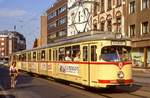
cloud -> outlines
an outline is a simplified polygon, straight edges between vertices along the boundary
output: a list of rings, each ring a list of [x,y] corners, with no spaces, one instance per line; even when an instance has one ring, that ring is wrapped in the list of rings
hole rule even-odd
[[[0,9],[0,17],[9,18],[19,17],[25,15],[27,12],[24,10],[17,9],[13,9],[3,8],[5,9]]]

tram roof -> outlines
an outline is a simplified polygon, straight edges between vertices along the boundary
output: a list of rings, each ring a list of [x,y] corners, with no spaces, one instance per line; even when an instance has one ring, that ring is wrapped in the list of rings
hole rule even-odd
[[[76,43],[88,41],[92,41],[105,40],[130,40],[128,37],[120,35],[122,36],[122,37],[118,39],[116,38],[116,34],[115,34],[111,32],[94,31],[90,31],[86,33],[82,33],[72,36],[71,36],[61,39],[56,40],[52,43],[51,43],[46,46],[35,48],[27,50],[20,51],[23,52],[25,52],[34,50],[41,49],[45,48],[58,46],[61,45]]]

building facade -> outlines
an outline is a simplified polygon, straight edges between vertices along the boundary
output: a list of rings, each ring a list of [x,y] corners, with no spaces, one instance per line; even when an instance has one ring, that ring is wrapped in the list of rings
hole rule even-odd
[[[132,55],[134,62],[134,66],[139,67],[147,68],[149,67],[150,69],[150,0],[127,0],[127,7],[126,26],[126,30],[124,31],[128,32],[128,36],[131,37],[132,41],[133,51],[133,55]]]
[[[58,0],[46,11],[47,15],[47,32],[48,30],[47,34],[48,32],[47,36],[47,40],[48,44],[53,42],[53,41],[67,36],[67,0]]]
[[[94,6],[93,26],[93,30],[106,31],[117,33],[122,33],[122,35],[126,35],[125,32],[125,19],[126,13],[125,0],[97,0],[97,1]]]
[[[68,23],[67,27],[68,31],[67,36],[70,36],[78,34],[84,32],[91,31],[92,29],[92,20],[93,12],[95,1],[96,0],[68,0]]]
[[[22,51],[20,50],[25,50],[26,48],[26,41],[23,35],[15,31],[0,31],[0,60],[5,60],[3,59],[8,60],[10,54],[12,54],[13,52]]]

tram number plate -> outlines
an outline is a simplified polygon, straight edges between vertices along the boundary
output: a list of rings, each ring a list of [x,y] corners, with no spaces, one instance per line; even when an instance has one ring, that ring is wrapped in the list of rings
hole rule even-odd
[[[125,45],[127,44],[123,41],[112,41],[112,45]]]
[[[118,82],[118,83],[122,85],[126,83],[125,82],[123,79],[119,79]]]

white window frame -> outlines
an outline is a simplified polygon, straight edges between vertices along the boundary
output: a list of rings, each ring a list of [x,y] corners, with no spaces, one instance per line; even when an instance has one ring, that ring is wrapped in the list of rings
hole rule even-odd
[[[136,11],[136,2],[137,1],[133,0],[129,2],[129,14],[135,13]],[[133,6],[134,12],[133,9],[131,13],[131,2],[135,2],[135,5]]]
[[[147,7],[144,7],[143,4],[144,0],[141,0],[141,10],[143,10],[149,8],[149,0],[147,0]]]
[[[141,35],[146,34],[150,33],[149,32],[149,22],[148,21],[144,21],[147,22],[148,22],[147,31],[148,32],[143,32],[143,23],[145,22],[142,22],[141,25]]]

